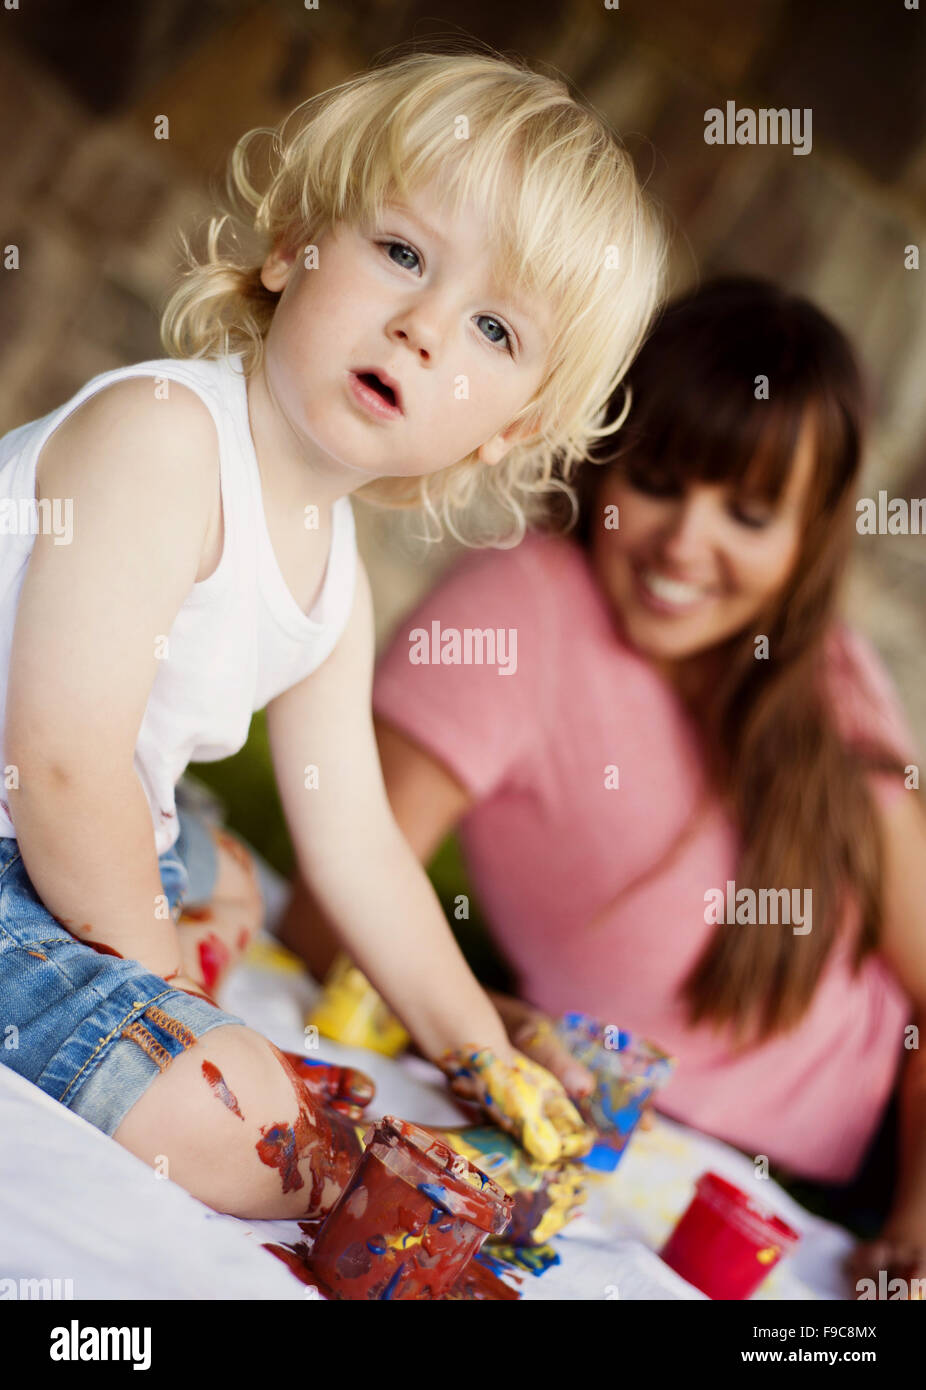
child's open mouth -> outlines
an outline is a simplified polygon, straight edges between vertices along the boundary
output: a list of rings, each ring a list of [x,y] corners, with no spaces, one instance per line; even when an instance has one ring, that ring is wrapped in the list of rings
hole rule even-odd
[[[373,414],[380,418],[395,418],[403,413],[398,391],[375,372],[371,370],[349,372],[349,377],[354,397]]]
[[[374,373],[359,373],[360,380],[365,382],[381,394],[392,404],[396,405],[395,394],[391,387],[382,382]]]

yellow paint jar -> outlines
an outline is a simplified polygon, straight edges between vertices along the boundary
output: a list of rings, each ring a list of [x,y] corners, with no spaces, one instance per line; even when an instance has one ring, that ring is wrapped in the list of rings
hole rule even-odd
[[[410,1036],[367,979],[345,954],[338,954],[326,978],[323,995],[305,1019],[308,1025],[317,1027],[321,1034],[346,1045],[363,1047],[391,1057],[399,1055],[409,1043]]]

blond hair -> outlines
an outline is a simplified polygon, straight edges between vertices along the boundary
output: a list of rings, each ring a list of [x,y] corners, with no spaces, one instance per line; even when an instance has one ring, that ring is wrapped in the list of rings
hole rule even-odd
[[[453,210],[472,198],[492,226],[500,282],[549,303],[554,327],[543,381],[511,423],[530,429],[495,466],[483,465],[474,454],[425,478],[376,478],[357,494],[383,506],[418,507],[466,544],[474,543],[456,528],[455,517],[480,497],[500,505],[515,529],[494,544],[516,544],[553,489],[572,494],[567,480],[594,440],[621,427],[627,409],[608,427],[600,427],[606,406],[640,346],[662,292],[666,250],[660,213],[637,181],[631,158],[602,117],[573,98],[564,82],[492,53],[413,53],[361,74],[302,103],[275,129],[257,128],[240,138],[230,158],[228,188],[250,211],[210,218],[206,261],[199,264],[183,239],[190,267],[166,304],[161,320],[161,340],[172,357],[215,357],[240,351],[247,375],[257,369],[278,296],[261,285],[261,265],[271,249],[315,242],[335,222],[356,226],[379,219],[385,204],[437,179]],[[271,137],[271,178],[263,194],[252,185],[246,162],[249,145],[258,134]],[[235,233],[256,232],[264,250],[249,254],[238,245],[220,251],[218,239],[227,220]]]

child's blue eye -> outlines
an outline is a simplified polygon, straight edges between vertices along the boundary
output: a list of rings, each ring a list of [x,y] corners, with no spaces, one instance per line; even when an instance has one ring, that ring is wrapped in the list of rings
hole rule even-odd
[[[381,247],[385,248],[390,258],[403,269],[414,269],[416,264],[420,264],[420,259],[417,252],[407,244],[400,241],[391,240],[377,243]],[[400,253],[404,253],[415,259],[413,263],[399,261],[392,253],[397,249]]]
[[[479,315],[478,319],[485,320],[490,324],[494,324],[501,332],[503,338],[488,338],[488,341],[498,344],[504,341],[506,345],[506,349],[510,354],[512,350],[512,341],[511,336],[498,319],[488,315]]]
[[[420,264],[420,255],[410,246],[404,242],[392,239],[375,243],[384,249],[391,260],[402,269],[416,269]],[[507,352],[513,356],[513,345],[512,336],[500,321],[492,316],[486,315],[481,315],[477,318],[484,320],[496,327],[501,333],[501,337],[493,337],[483,334],[491,344],[497,345],[504,343]],[[412,263],[400,260],[394,253],[395,251],[413,258]]]

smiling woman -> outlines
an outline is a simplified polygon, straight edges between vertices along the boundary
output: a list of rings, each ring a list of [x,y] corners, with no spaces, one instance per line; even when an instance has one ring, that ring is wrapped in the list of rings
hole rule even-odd
[[[793,570],[800,548],[817,457],[819,425],[813,403],[808,403],[784,480],[775,485],[751,475],[705,480],[691,473],[691,444],[683,460],[654,458],[644,446],[636,453],[628,436],[627,452],[599,485],[597,508],[615,507],[622,523],[618,529],[597,527],[590,545],[601,583],[620,610],[626,633],[656,660],[677,661],[722,643],[753,621],[754,632],[765,632],[766,617]]]
[[[857,964],[873,949],[879,934],[879,834],[866,774],[874,769],[902,771],[897,735],[883,744],[876,728],[855,722],[846,749],[846,720],[830,707],[826,686],[843,703],[851,663],[834,614],[853,533],[849,522],[866,421],[866,389],[850,345],[837,327],[809,302],[759,280],[730,276],[673,302],[627,378],[635,406],[619,447],[594,453],[606,467],[587,470],[579,485],[583,505],[578,535],[626,638],[680,694],[694,714],[715,782],[735,812],[741,839],[739,883],[813,891],[815,928],[799,951],[764,930],[716,934],[683,987],[692,1020],[729,1024],[741,1040],[752,1032],[760,1039],[797,1022],[810,1005],[837,937],[840,904],[847,886],[861,914],[851,951]],[[621,528],[607,531],[598,521],[605,504],[619,507]],[[768,378],[769,399],[755,383]]]

